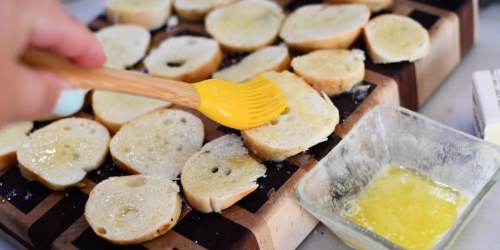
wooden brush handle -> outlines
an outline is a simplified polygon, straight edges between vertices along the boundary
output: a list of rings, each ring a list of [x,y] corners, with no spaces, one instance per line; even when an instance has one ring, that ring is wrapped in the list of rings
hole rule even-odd
[[[198,108],[200,104],[200,97],[192,84],[166,79],[154,77],[134,72],[103,67],[95,69],[90,69],[81,67],[71,62],[67,59],[55,54],[32,49],[28,49],[21,58],[24,63],[30,66],[47,69],[65,78],[75,87],[87,88],[114,91],[154,98],[171,102],[183,106],[194,108]]]

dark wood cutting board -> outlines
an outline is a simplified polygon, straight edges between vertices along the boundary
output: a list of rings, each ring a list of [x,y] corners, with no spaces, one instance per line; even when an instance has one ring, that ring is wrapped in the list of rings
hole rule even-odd
[[[267,168],[267,177],[258,179],[259,189],[221,213],[202,214],[192,209],[184,202],[181,218],[173,230],[158,238],[136,246],[114,246],[96,236],[90,228],[83,215],[83,209],[89,193],[96,184],[109,177],[127,174],[115,165],[109,156],[104,165],[87,175],[84,188],[71,188],[65,191],[54,192],[35,182],[30,182],[23,178],[15,164],[0,172],[0,227],[25,247],[41,249],[170,249],[292,249],[296,248],[318,223],[309,213],[299,206],[294,197],[294,187],[300,178],[334,147],[366,112],[379,103],[400,104],[405,107],[416,110],[427,99],[473,45],[476,31],[477,0],[440,1],[422,0],[405,0],[396,2],[392,9],[387,11],[409,16],[420,22],[431,34],[431,54],[425,58],[413,63],[406,62],[394,64],[376,65],[368,58],[366,62],[366,75],[361,90],[330,97],[341,113],[341,122],[328,140],[315,146],[307,151],[280,162],[264,162]],[[185,34],[207,36],[201,23],[181,23],[174,27],[165,27],[153,32],[152,47],[156,46],[167,37]],[[194,110],[189,110],[204,120],[207,142],[224,134],[240,132],[216,124]],[[278,0],[279,4],[288,12],[302,5],[320,2],[315,0]],[[244,54],[226,53],[222,67],[240,60]],[[109,24],[104,16],[100,16],[90,24],[90,28],[97,30]],[[87,107],[77,116],[92,117],[91,107]],[[353,47],[365,48],[361,38]],[[144,67],[139,63],[131,69],[140,70]],[[46,124],[36,123],[38,129]]]

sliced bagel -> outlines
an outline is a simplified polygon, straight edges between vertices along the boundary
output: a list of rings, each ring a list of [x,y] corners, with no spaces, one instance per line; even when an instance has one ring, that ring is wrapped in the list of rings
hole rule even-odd
[[[210,76],[218,67],[222,59],[222,53],[217,42],[209,38],[190,36],[179,36],[170,38],[161,43],[158,48],[152,50],[144,61],[145,66],[150,74],[155,76],[188,82],[195,82],[203,80]]]
[[[429,53],[430,47],[430,39],[427,30],[419,23],[408,17],[394,14],[385,14],[373,18],[366,26],[364,30],[364,36],[370,58],[376,63],[392,63],[406,61],[414,61],[424,57]]]
[[[96,185],[91,192],[85,206],[85,218],[95,233],[99,236],[115,244],[137,244],[157,237],[164,234],[176,224],[180,216],[182,200],[179,194],[179,189],[178,185],[167,178],[155,176],[131,175],[133,176],[112,177],[105,180]]]
[[[201,148],[204,138],[204,128],[200,119],[194,115],[185,111],[173,109],[167,110],[158,110],[143,116],[124,125],[115,135],[112,139],[110,145],[110,152],[117,165],[130,173],[137,174],[158,175],[173,179],[179,175],[183,166],[188,159]]]
[[[283,91],[288,101],[288,106],[284,113],[279,116],[268,124],[255,128],[243,130],[242,133],[246,146],[254,153],[264,159],[271,160],[281,160],[306,150],[320,142],[327,140],[327,138],[334,130],[339,121],[339,114],[337,109],[331,101],[326,95],[321,95],[299,77],[294,74],[286,71],[280,73],[274,72],[269,72],[262,74],[266,77],[274,81]]]
[[[116,133],[122,126],[128,122],[152,111],[164,108],[171,106],[171,103],[150,98],[126,94],[115,92],[95,90],[92,95],[92,106],[95,118],[99,122],[106,126],[112,134]]]
[[[205,19],[205,26],[207,30],[225,49],[233,51],[252,51],[264,47],[273,43],[276,39],[284,17],[281,7],[272,1],[262,0],[246,0],[216,9],[209,13]]]
[[[107,129],[97,122],[83,118],[66,118],[54,122],[32,133],[24,143],[20,147],[17,152],[17,157],[21,172],[26,178],[36,180],[48,187],[54,190],[61,190],[67,187],[79,185],[84,178],[86,173],[97,168],[104,162],[108,149],[108,145],[110,137]]]
[[[204,145],[201,150],[190,158],[186,163],[181,174],[181,181],[184,194],[189,204],[198,211],[206,213],[213,212],[218,212],[232,205],[253,191],[258,187],[256,180],[265,175],[266,167],[258,162],[249,155],[240,137],[230,134],[218,138]]]
[[[143,58],[149,45],[151,37],[150,32],[141,26],[135,25],[114,25],[102,29],[95,33],[95,35],[99,41],[106,55],[107,59],[105,66],[118,69],[124,69],[128,66],[136,64],[139,60]]]
[[[290,61],[290,57],[286,46],[270,46],[258,50],[250,54],[240,61],[240,62],[213,74],[214,78],[222,79],[234,82],[244,82],[258,75],[267,71],[281,71],[288,68]]]
[[[170,15],[172,7],[172,0],[107,0],[105,3],[106,12],[109,21],[118,24],[134,24],[145,27],[150,30],[154,30],[163,26]]]
[[[370,11],[365,5],[359,4],[329,5],[323,4],[314,4],[310,5],[306,5],[297,9],[287,17],[280,32],[280,36],[291,48],[304,51],[309,51],[319,49],[324,49],[347,48],[356,40],[361,33],[364,26],[368,22],[370,15]]]
[[[16,162],[16,152],[23,142],[28,138],[28,134],[33,128],[33,122],[29,121],[19,122],[4,125],[0,127],[0,170],[5,168],[11,165]]]
[[[183,19],[187,20],[196,21],[203,20],[207,13],[209,13],[212,9],[228,4],[235,2],[237,0],[174,0],[174,7],[177,14]]]
[[[313,86],[316,90],[324,92],[331,96],[350,90],[353,86],[363,80],[365,71],[364,60],[364,52],[357,49],[352,50],[340,49],[331,49],[329,50],[317,50],[305,55],[293,58],[292,65],[295,73],[296,73],[307,82]]]
[[[353,3],[364,4],[373,12],[375,12],[385,8],[388,8],[393,2],[393,0],[327,0],[324,2],[334,4]]]

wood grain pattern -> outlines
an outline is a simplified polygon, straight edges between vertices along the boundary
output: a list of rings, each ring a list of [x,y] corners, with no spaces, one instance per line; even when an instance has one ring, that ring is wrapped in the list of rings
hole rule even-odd
[[[438,8],[420,3],[409,1],[400,1],[400,4],[395,6],[393,12],[404,15],[408,15],[416,9],[427,14],[437,16],[440,18],[428,29],[431,40],[430,52],[427,56],[420,60],[414,61],[417,86],[417,107],[421,107],[443,81],[448,74],[457,66],[461,59],[460,36],[460,23],[458,15],[451,11]]]

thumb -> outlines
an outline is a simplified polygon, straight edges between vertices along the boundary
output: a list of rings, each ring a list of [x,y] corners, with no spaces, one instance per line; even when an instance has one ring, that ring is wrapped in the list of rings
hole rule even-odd
[[[6,79],[0,79],[3,83],[0,87],[0,105],[7,108],[6,112],[1,112],[0,123],[10,121],[24,119],[32,119],[37,116],[50,113],[56,103],[62,89],[70,86],[69,83],[59,76],[46,70],[40,69],[34,69],[21,65],[14,65],[6,74]]]

